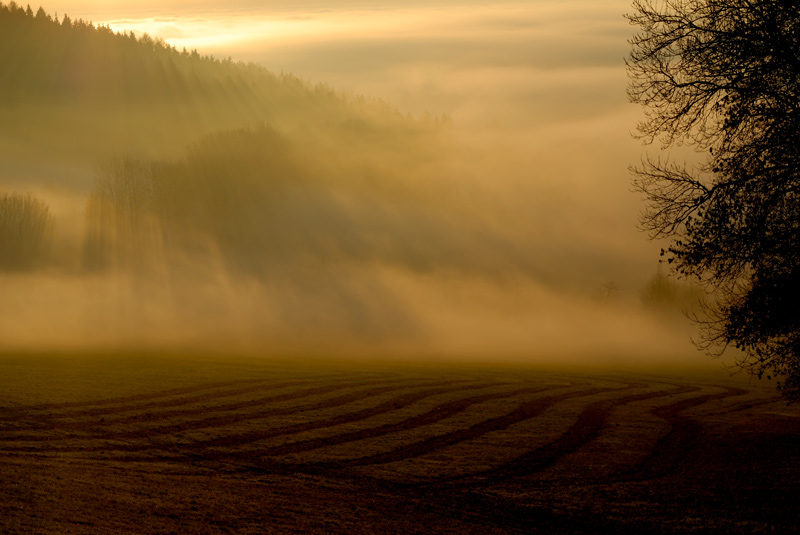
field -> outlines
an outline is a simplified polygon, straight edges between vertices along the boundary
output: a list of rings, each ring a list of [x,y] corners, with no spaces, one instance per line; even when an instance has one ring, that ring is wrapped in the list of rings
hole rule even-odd
[[[50,357],[25,355],[0,358],[0,533],[114,533],[481,533],[797,533],[800,528],[800,407],[786,405],[770,384],[754,383],[724,374],[588,371],[505,365],[376,363],[138,356]]]

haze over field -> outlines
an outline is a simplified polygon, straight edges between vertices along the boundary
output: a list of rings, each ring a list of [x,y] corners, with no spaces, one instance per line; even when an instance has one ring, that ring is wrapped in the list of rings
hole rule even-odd
[[[0,349],[169,348],[277,354],[397,355],[641,363],[660,362],[707,363],[689,342],[690,327],[678,310],[692,292],[666,283],[658,275],[658,245],[635,229],[641,201],[631,190],[627,166],[638,161],[644,148],[629,136],[642,112],[626,100],[627,1],[506,2],[489,6],[473,1],[403,2],[52,2],[42,6],[49,12],[159,39],[176,48],[262,65],[275,74],[220,74],[204,93],[183,98],[205,71],[189,69],[161,87],[151,82],[123,95],[125,104],[93,104],[94,115],[76,121],[68,104],[52,114],[28,103],[3,111],[7,134],[0,136],[0,191],[29,192],[49,205],[55,224],[52,257],[35,268],[0,273]],[[151,185],[146,203],[121,210],[114,193],[127,176]],[[88,69],[65,74],[78,93],[95,84]]]

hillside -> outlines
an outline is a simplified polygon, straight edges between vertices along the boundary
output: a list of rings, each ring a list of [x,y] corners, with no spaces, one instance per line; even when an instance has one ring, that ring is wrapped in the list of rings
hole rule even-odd
[[[0,112],[4,127],[0,133],[0,184],[7,192],[36,190],[42,183],[58,193],[72,192],[73,199],[85,206],[87,230],[65,256],[81,259],[81,266],[147,265],[174,257],[191,242],[193,251],[221,250],[227,265],[252,265],[254,258],[284,256],[315,242],[324,247],[313,235],[326,236],[325,250],[336,253],[345,241],[358,250],[347,255],[363,255],[366,229],[356,227],[334,197],[360,195],[351,208],[357,212],[376,205],[390,191],[395,213],[399,199],[410,196],[421,202],[418,182],[424,174],[415,162],[435,159],[427,147],[435,125],[405,117],[380,101],[338,93],[323,84],[312,85],[290,74],[275,75],[263,67],[178,50],[147,35],[121,34],[65,15],[61,21],[40,10],[0,3]],[[31,235],[15,244],[6,239],[6,258],[24,250],[25,262],[6,261],[6,265],[32,266]],[[379,232],[406,243],[396,218],[378,221]],[[8,198],[6,203],[21,205],[22,199]],[[37,235],[37,243],[49,241]],[[63,258],[46,262],[65,263]]]
[[[13,3],[0,4],[0,121],[3,125],[0,140],[3,151],[57,161],[95,162],[99,158],[130,151],[156,156],[173,155],[190,142],[210,132],[265,121],[282,130],[358,123],[387,125],[406,122],[397,112],[381,102],[339,94],[326,85],[308,83],[288,73],[275,74],[262,66],[202,56],[196,51],[178,50],[147,35],[113,32],[108,28],[65,16],[59,21],[40,7],[36,12]]]
[[[503,278],[502,272],[534,269],[511,241],[490,199],[470,188],[466,168],[439,119],[407,117],[379,101],[338,93],[323,85],[312,85],[288,74],[274,75],[265,68],[177,50],[151,38],[119,34],[83,21],[57,20],[45,14],[10,4],[0,6],[0,29],[5,73],[1,93],[0,185],[10,237],[2,243],[5,272],[38,277],[16,287],[5,305],[10,313],[19,299],[31,314],[16,314],[20,325],[4,343],[28,345],[37,328],[47,326],[56,347],[86,339],[110,345],[163,343],[179,332],[183,347],[198,335],[205,344],[235,340],[278,348],[282,339],[291,345],[356,339],[371,345],[377,337],[406,336],[420,329],[410,286],[433,283],[441,270]],[[82,303],[81,317],[54,315],[53,300]],[[53,285],[38,301],[29,291]],[[318,339],[297,335],[305,330],[325,335]],[[94,299],[93,295],[114,295],[113,303]]]

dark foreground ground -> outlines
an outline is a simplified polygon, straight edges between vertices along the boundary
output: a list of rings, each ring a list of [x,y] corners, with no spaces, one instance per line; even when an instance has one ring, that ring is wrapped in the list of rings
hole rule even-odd
[[[726,375],[592,373],[471,365],[374,365],[312,361],[283,362],[236,359],[13,357],[0,358],[0,533],[154,533],[724,533],[798,533],[800,529],[800,409],[778,398],[771,386],[728,380]]]

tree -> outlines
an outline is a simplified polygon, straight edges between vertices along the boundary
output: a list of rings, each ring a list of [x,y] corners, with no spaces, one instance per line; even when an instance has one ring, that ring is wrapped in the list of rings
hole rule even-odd
[[[635,0],[634,14],[626,16],[639,32],[630,40],[631,51],[627,60],[630,100],[645,106],[645,118],[638,126],[639,135],[647,144],[659,140],[665,150],[685,143],[700,155],[701,163],[679,165],[665,159],[647,157],[634,169],[634,188],[644,194],[647,203],[640,222],[653,238],[670,238],[670,246],[662,253],[677,273],[701,281],[715,298],[707,303],[702,345],[719,354],[732,344],[742,350],[738,365],[759,377],[777,375],[779,390],[790,399],[800,399],[800,141],[800,4],[794,0]]]
[[[152,254],[160,249],[159,244],[160,225],[156,213],[156,204],[161,184],[156,164],[132,158],[115,158],[98,166],[95,186],[87,202],[87,237],[84,250],[84,257],[87,267],[96,268],[113,266],[139,268],[146,267],[153,259]]]
[[[48,207],[45,203],[29,194],[24,195],[17,193],[2,193],[0,197],[0,270],[11,271],[21,271],[34,268],[46,260],[53,233],[54,223]]]

